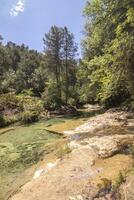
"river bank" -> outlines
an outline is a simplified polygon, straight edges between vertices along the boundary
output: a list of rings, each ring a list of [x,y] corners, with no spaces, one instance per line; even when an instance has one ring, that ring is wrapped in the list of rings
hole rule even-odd
[[[112,200],[121,198],[119,194],[116,189],[120,186],[123,181],[121,177],[125,177],[127,172],[132,168],[133,164],[133,158],[130,152],[130,147],[134,146],[133,145],[134,139],[134,117],[133,113],[118,111],[109,110],[103,114],[98,115],[91,118],[81,125],[68,131],[63,129],[63,133],[69,138],[68,148],[69,146],[70,150],[67,155],[64,155],[58,159],[52,162],[47,163],[44,161],[37,170],[34,175],[32,180],[19,189],[21,190],[11,197],[10,200],[25,200],[23,199],[32,200],[56,200],[75,200],[98,199],[104,199],[105,197]],[[50,127],[54,130],[55,125]],[[126,198],[123,195],[122,199]]]

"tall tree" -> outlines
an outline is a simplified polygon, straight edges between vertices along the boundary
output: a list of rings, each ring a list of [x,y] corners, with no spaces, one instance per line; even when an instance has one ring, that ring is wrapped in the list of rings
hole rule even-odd
[[[45,59],[46,59],[48,64],[49,72],[51,72],[55,78],[57,87],[57,95],[59,98],[60,101],[61,99],[61,68],[62,64],[61,60],[62,54],[63,34],[63,29],[56,26],[52,26],[48,34],[45,34],[45,36],[43,40],[44,42],[44,47]]]
[[[63,59],[65,67],[66,81],[66,104],[68,103],[69,93],[69,66],[71,69],[71,63],[75,58],[75,57],[77,50],[77,46],[74,42],[74,35],[69,31],[67,27],[64,27],[63,34],[64,34],[63,49]]]
[[[3,92],[3,82],[5,74],[9,69],[10,64],[10,60],[9,55],[6,48],[2,43],[2,39],[3,40],[1,36],[0,37],[0,92]]]
[[[2,40],[3,40],[2,36],[0,34],[0,46],[2,44]]]
[[[12,42],[8,42],[6,46],[10,59],[10,65],[13,71],[14,70],[16,72],[18,68],[18,65],[21,59],[21,51],[20,53],[21,50],[19,46]]]
[[[26,50],[21,56],[21,60],[18,65],[18,69],[16,73],[17,74],[17,78],[16,82],[17,84],[16,88],[17,86],[17,91],[20,92],[24,90],[33,89],[33,84],[34,86],[33,79],[34,75],[35,77],[35,71],[39,68],[41,61],[40,57],[38,52],[34,50]]]

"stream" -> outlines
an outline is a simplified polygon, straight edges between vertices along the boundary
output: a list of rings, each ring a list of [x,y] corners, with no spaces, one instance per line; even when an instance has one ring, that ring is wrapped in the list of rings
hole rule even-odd
[[[6,128],[2,130],[0,136],[0,200],[6,199],[6,195],[8,196],[12,190],[13,186],[15,188],[14,183],[19,176],[27,169],[31,166],[34,165],[39,162],[44,155],[49,153],[52,150],[46,147],[47,144],[50,143],[52,144],[57,141],[60,137],[60,136],[54,134],[46,131],[45,129],[44,131],[44,126],[48,126],[42,122],[27,126],[20,126],[12,128],[6,131],[5,132]],[[21,184],[26,181],[28,177],[23,177]],[[5,131],[4,133],[2,132]]]
[[[61,134],[56,134],[53,132],[61,133],[65,130],[69,130],[74,128],[84,123],[89,117],[87,113],[84,117],[82,116],[73,116],[59,117],[47,120],[42,122],[38,122],[34,124],[22,126],[16,126],[5,128],[0,129],[0,200],[7,200],[10,195],[18,188],[22,185],[26,183],[33,175],[36,170],[38,163],[46,157],[44,156],[49,154],[56,149],[54,144],[64,138]],[[54,129],[51,130],[51,128],[54,124]]]

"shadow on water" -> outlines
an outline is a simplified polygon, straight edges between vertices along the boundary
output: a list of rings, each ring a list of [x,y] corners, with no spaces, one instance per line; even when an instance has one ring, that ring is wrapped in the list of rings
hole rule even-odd
[[[106,111],[105,110],[104,108],[99,108],[101,109],[95,109],[87,111],[87,110],[82,109],[77,111],[77,113],[68,115],[60,116],[58,116],[59,119],[63,119],[61,118],[66,119],[70,119],[68,120],[73,119],[77,119],[86,118],[84,119],[88,118],[93,117],[97,115],[102,114]]]

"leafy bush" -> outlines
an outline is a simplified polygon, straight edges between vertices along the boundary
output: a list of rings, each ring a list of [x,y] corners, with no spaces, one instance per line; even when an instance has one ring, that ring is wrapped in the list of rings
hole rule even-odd
[[[20,93],[23,94],[25,96],[34,96],[34,94],[32,90],[33,89],[28,89],[30,90],[24,90]]]
[[[33,111],[42,112],[44,108],[43,109],[43,104],[42,100],[36,97],[26,96],[22,94],[17,96],[19,97],[18,98],[21,105],[22,103],[23,107],[23,111],[28,111],[26,110]]]
[[[76,100],[73,98],[69,98],[68,103],[68,104],[72,106],[76,106]]]
[[[60,95],[55,82],[52,80],[50,80],[47,84],[46,90],[45,90],[43,94],[42,92],[42,99],[44,103],[44,108],[48,110],[54,110],[59,107],[60,107],[60,106],[62,102],[61,101]]]
[[[5,125],[5,120],[2,114],[0,112],[0,127],[4,127]]]
[[[21,121],[24,123],[31,123],[37,121],[39,118],[39,116],[44,117],[44,115],[42,116],[40,115],[44,112],[43,101],[39,98],[30,96],[23,94],[17,95],[13,93],[6,93],[8,94],[4,94],[0,95],[0,110],[3,115],[0,116],[0,127],[1,127],[12,124],[13,123],[17,121]]]
[[[14,116],[4,116],[5,127],[6,126],[7,126],[14,123],[18,121],[17,117],[13,115]]]
[[[14,116],[10,116],[0,115],[0,127],[4,127],[16,122],[17,120],[18,119]]]
[[[26,111],[22,113],[21,116],[21,121],[25,124],[26,124],[38,121],[39,115],[39,113],[35,111]]]
[[[44,104],[44,108],[48,110],[55,110],[55,109],[60,107],[61,101],[57,96],[56,94],[51,94],[53,95],[50,95],[46,96],[48,95],[43,95],[42,99],[43,99]]]
[[[19,101],[18,96],[17,96],[13,93],[6,93],[8,94],[4,94],[0,95],[0,105],[1,109],[4,109],[2,110],[7,109],[16,109],[16,108],[21,110],[22,108],[22,103]]]

